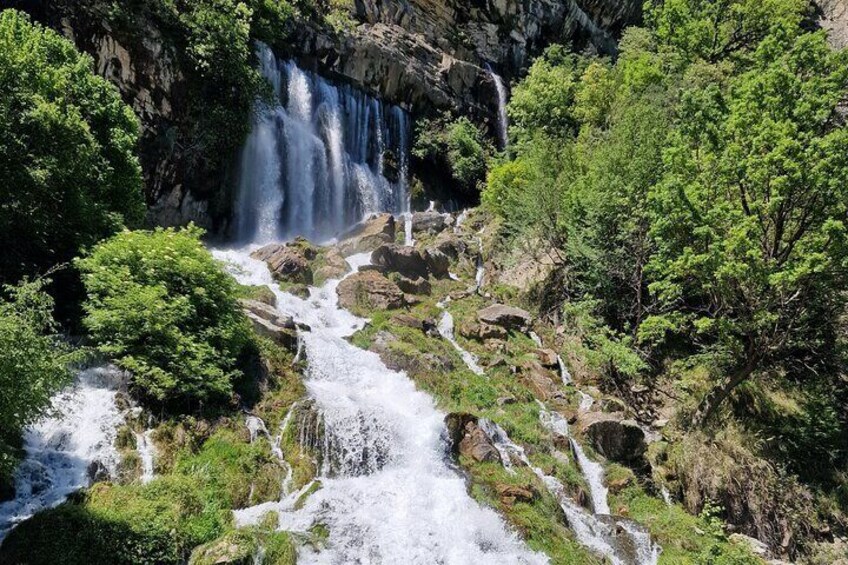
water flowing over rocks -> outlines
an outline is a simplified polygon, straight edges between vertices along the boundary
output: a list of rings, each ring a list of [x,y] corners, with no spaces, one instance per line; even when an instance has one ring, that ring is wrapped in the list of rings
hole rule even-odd
[[[304,533],[318,522],[326,526],[329,537],[321,553],[302,546],[298,563],[354,562],[415,563],[476,563],[545,564],[545,556],[530,552],[495,512],[476,503],[466,493],[464,480],[447,465],[444,457],[445,415],[436,410],[431,397],[419,391],[404,374],[389,370],[375,353],[359,350],[344,339],[363,326],[365,321],[338,307],[336,288],[341,281],[329,280],[322,288],[310,288],[310,299],[304,300],[282,292],[274,285],[280,310],[312,329],[302,334],[307,364],[305,385],[320,418],[322,458],[321,487],[296,508],[291,494],[277,502],[236,512],[236,522],[241,525],[255,523],[271,510],[279,512],[279,528]],[[218,251],[215,256],[231,262],[232,271],[243,284],[268,284],[271,276],[264,263],[250,258],[246,252]],[[368,262],[368,255],[355,255],[349,259],[353,270]]]
[[[116,400],[118,391],[126,387],[128,376],[114,366],[88,368],[79,372],[74,384],[56,395],[52,403],[56,415],[47,415],[25,431],[23,439],[26,456],[15,473],[15,498],[0,504],[0,541],[11,528],[40,510],[52,507],[62,502],[72,493],[97,481],[107,480],[116,475],[119,459],[115,444],[118,426],[125,420]]]

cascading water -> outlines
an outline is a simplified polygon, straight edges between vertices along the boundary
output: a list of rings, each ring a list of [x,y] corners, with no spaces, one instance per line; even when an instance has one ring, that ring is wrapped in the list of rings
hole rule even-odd
[[[146,430],[144,433],[136,433],[137,449],[142,465],[140,480],[143,484],[150,482],[154,477],[154,467],[155,447],[152,440],[152,436],[153,430]]]
[[[440,335],[450,343],[460,355],[463,361],[472,372],[478,375],[483,375],[486,373],[479,364],[476,356],[462,347],[456,340],[454,332],[454,322],[452,314],[447,309],[447,299],[436,304],[444,311],[438,324],[437,329]]]
[[[120,457],[114,446],[118,428],[124,421],[124,415],[116,404],[116,391],[126,383],[126,374],[112,366],[87,369],[79,372],[74,384],[54,397],[52,403],[53,414],[43,418],[24,432],[23,439],[26,457],[15,473],[15,498],[0,505],[0,540],[16,525],[40,510],[58,505],[72,493],[89,485],[95,476],[99,478],[114,476]]]
[[[407,186],[409,129],[407,114],[399,107],[388,106],[348,86],[336,86],[316,75],[302,70],[292,62],[280,62],[266,45],[259,44],[257,49],[261,73],[272,86],[272,103],[259,102],[253,127],[241,153],[233,230],[235,238],[242,243],[267,242],[301,235],[316,241],[331,239],[359,221],[365,214],[380,211],[407,214],[410,206]]]
[[[497,513],[476,503],[468,496],[464,480],[454,472],[447,461],[444,418],[428,395],[416,389],[414,383],[402,373],[389,370],[376,354],[355,347],[345,339],[366,322],[337,306],[336,279],[319,288],[312,288],[306,300],[281,292],[272,280],[266,265],[249,257],[249,250],[215,251],[217,257],[231,264],[231,272],[244,284],[268,284],[274,289],[279,310],[312,328],[302,336],[307,366],[305,386],[320,416],[323,437],[305,440],[321,444],[322,456],[321,488],[310,496],[299,510],[292,502],[299,493],[286,496],[279,502],[236,512],[236,522],[240,525],[254,523],[269,511],[278,511],[282,530],[306,532],[315,524],[324,524],[330,532],[326,548],[319,552],[303,547],[298,563],[364,563],[461,564],[476,563],[527,564],[546,563],[545,557],[528,550],[514,532],[509,531]],[[348,258],[353,269],[368,263],[368,254]],[[315,430],[303,432],[314,436]]]
[[[506,88],[501,77],[492,70],[487,63],[486,68],[495,86],[498,104],[498,133],[501,149],[507,149],[509,144],[508,135],[508,118],[506,109],[508,96]]]
[[[558,501],[569,524],[579,542],[594,552],[607,558],[614,565],[656,565],[660,550],[643,528],[634,522],[623,518],[589,513],[569,497],[563,484],[555,477],[545,474],[542,470],[531,463],[523,448],[514,443],[500,426],[488,420],[481,420],[477,422],[490,438],[498,451],[506,470],[513,470],[515,460],[531,469]],[[543,410],[541,414],[543,423],[551,428],[554,433],[563,433],[562,426],[567,426],[566,422],[552,418],[550,413]]]

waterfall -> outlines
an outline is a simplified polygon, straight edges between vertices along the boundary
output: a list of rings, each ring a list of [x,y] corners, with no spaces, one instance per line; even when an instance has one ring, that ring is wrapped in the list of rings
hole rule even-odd
[[[501,77],[493,71],[491,67],[487,63],[486,69],[492,80],[495,86],[498,104],[498,133],[501,149],[507,149],[509,144],[508,135],[508,118],[506,109],[508,96],[506,88]]]
[[[444,311],[438,324],[437,329],[440,335],[450,343],[460,355],[463,361],[470,370],[477,375],[484,375],[484,371],[480,366],[476,356],[462,347],[456,340],[454,332],[454,321],[452,316],[446,307],[447,300],[440,302],[436,305]]]
[[[155,448],[151,437],[154,430],[146,430],[144,433],[136,433],[137,449],[142,465],[140,480],[143,484],[150,482],[154,477],[154,466]]]
[[[329,533],[325,548],[319,551],[305,545],[300,550],[298,563],[456,563],[541,564],[547,561],[544,556],[530,551],[495,511],[476,503],[468,494],[465,481],[450,465],[446,453],[444,414],[436,409],[433,398],[418,389],[404,373],[387,369],[377,354],[357,348],[345,339],[364,325],[366,321],[337,306],[336,279],[312,289],[307,300],[283,292],[273,283],[266,265],[249,257],[249,249],[215,251],[242,284],[269,284],[276,294],[279,310],[312,329],[303,333],[307,392],[322,422],[303,431],[305,441],[322,451],[321,487],[297,506],[298,492],[283,496],[280,501],[237,511],[234,518],[239,526],[255,523],[269,511],[279,512],[279,528],[303,534],[316,524],[324,524]],[[368,253],[347,259],[354,270],[370,261]]]
[[[409,162],[409,123],[407,114],[400,107],[388,106],[349,86],[337,86],[318,76],[300,69],[293,61],[279,61],[267,46],[258,43],[257,52],[261,72],[270,84],[273,97],[271,102],[258,101],[253,124],[240,156],[233,227],[234,238],[243,243],[264,243],[301,235],[316,241],[323,241],[338,235],[362,219],[365,214],[380,211],[408,214],[410,206],[407,182]]]
[[[124,421],[124,415],[116,404],[116,390],[125,383],[126,374],[112,366],[87,369],[79,372],[73,385],[53,397],[51,413],[27,429],[23,435],[25,458],[15,473],[15,498],[0,504],[0,540],[16,525],[41,510],[58,505],[72,493],[89,485],[92,481],[114,476],[120,457],[114,445],[118,428]]]
[[[556,478],[546,473],[531,463],[523,448],[514,443],[503,429],[494,422],[484,419],[477,422],[491,439],[500,455],[506,470],[514,472],[514,460],[531,469],[556,499],[564,513],[569,525],[580,543],[594,552],[607,558],[614,565],[657,565],[660,548],[652,542],[649,534],[643,527],[625,518],[589,513],[569,497],[563,484]],[[541,413],[543,423],[555,433],[567,435],[567,423],[544,410]]]

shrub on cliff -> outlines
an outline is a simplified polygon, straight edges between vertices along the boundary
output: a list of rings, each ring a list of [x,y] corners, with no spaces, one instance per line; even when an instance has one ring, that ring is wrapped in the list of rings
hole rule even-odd
[[[416,137],[412,152],[415,157],[435,163],[446,168],[459,189],[465,191],[477,191],[477,185],[485,179],[487,161],[494,152],[493,148],[479,127],[463,116],[452,120],[447,115],[435,120],[422,120],[416,129]]]
[[[200,242],[201,230],[192,226],[182,230],[160,228],[153,231],[123,232],[98,245],[89,256],[77,261],[88,295],[84,307],[86,314],[84,321],[99,349],[134,374],[134,386],[145,399],[173,407],[186,408],[201,403],[225,400],[232,392],[234,379],[240,376],[239,359],[250,343],[251,330],[238,305],[236,283],[214,260]]]
[[[141,170],[135,151],[138,135],[138,123],[131,110],[123,103],[115,87],[92,73],[92,59],[77,52],[72,44],[52,31],[30,22],[27,16],[14,10],[5,10],[0,15],[0,180],[0,282],[16,282],[20,277],[70,259],[83,248],[116,231],[123,225],[140,222],[144,212],[141,190]]]

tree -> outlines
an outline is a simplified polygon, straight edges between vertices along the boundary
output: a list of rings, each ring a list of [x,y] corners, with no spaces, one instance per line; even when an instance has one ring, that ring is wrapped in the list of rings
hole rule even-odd
[[[845,288],[848,259],[845,222],[848,209],[848,134],[836,109],[848,89],[847,53],[831,51],[822,32],[787,38],[780,33],[765,38],[752,55],[750,69],[730,79],[728,88],[695,88],[683,94],[681,115],[686,117],[665,152],[666,174],[651,195],[654,213],[652,232],[657,251],[650,264],[651,288],[663,312],[645,320],[639,330],[644,341],[662,340],[670,336],[683,336],[694,346],[694,353],[709,361],[720,378],[693,416],[694,424],[703,424],[741,382],[764,371],[814,371],[833,359],[836,320],[842,309],[841,292]]]
[[[74,357],[55,335],[55,325],[52,318],[53,300],[42,289],[47,281],[39,280],[5,287],[5,295],[0,300],[0,393],[0,479],[12,470],[15,458],[13,446],[17,443],[21,430],[44,414],[49,407],[51,397],[71,380],[69,365]]]
[[[90,255],[77,261],[88,295],[84,307],[86,314],[84,322],[99,349],[133,374],[133,386],[145,399],[179,409],[202,403],[226,400],[232,392],[234,379],[240,377],[239,360],[251,342],[251,330],[238,305],[236,283],[215,261],[199,240],[203,230],[191,226],[183,230],[125,231],[98,245]]]
[[[4,10],[0,15],[0,185],[0,282],[10,282],[73,258],[80,250],[117,231],[124,225],[135,225],[142,220],[144,212],[141,190],[141,171],[135,152],[138,135],[137,120],[111,84],[93,74],[91,58],[78,53],[72,44],[54,32],[31,23],[26,16],[14,10]]]

